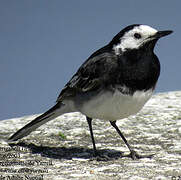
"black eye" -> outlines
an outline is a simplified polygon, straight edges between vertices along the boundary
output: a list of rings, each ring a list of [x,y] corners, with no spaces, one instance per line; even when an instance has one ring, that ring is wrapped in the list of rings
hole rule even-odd
[[[136,39],[140,39],[141,37],[142,36],[138,33],[135,33],[134,36]]]

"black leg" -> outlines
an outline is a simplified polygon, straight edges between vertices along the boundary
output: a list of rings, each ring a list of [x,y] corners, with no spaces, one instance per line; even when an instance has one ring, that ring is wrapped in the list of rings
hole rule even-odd
[[[133,150],[133,149],[128,143],[126,139],[119,129],[116,124],[116,121],[110,121],[111,124],[116,130],[123,140],[129,149],[130,151],[130,155],[129,156],[133,159],[147,158],[151,158],[153,155],[154,154],[150,155],[140,155],[136,153],[137,152]]]
[[[91,136],[93,147],[95,157],[96,155],[97,157],[97,152],[94,138],[92,127],[92,118],[86,117],[88,124]]]

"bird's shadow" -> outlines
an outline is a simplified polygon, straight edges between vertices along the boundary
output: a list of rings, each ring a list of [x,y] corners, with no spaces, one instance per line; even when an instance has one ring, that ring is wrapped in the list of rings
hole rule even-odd
[[[88,148],[82,147],[53,147],[38,145],[36,145],[32,143],[19,142],[17,143],[10,143],[8,144],[12,147],[16,146],[23,147],[27,149],[33,154],[39,154],[43,157],[46,157],[56,159],[63,159],[70,160],[76,158],[92,160],[105,161],[112,160],[124,157],[128,157],[128,155],[123,155],[123,153],[119,151],[110,149],[105,149],[97,150],[98,156],[96,157],[94,157],[93,152],[93,150]]]

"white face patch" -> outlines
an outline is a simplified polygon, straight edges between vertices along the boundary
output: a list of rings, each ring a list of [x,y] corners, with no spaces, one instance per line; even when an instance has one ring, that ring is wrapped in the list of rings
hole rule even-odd
[[[120,54],[120,49],[123,53],[126,49],[137,49],[142,46],[145,42],[149,41],[151,39],[147,39],[150,37],[154,35],[158,32],[157,30],[149,26],[145,25],[140,25],[135,27],[131,30],[125,33],[123,37],[121,37],[121,41],[120,44],[117,45],[112,48],[114,49],[116,54]],[[140,38],[136,38],[135,36],[135,32],[136,33],[140,35]]]

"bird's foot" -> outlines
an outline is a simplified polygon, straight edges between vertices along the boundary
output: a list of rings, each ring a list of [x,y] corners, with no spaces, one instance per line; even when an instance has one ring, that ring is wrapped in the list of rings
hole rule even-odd
[[[94,151],[93,156],[91,159],[91,160],[102,161],[109,161],[115,159],[117,159],[122,156],[121,155],[120,153],[112,153],[104,151],[101,151],[97,152],[99,151]]]
[[[109,161],[111,158],[109,156],[105,155],[97,155],[99,156],[95,156],[90,160],[103,161]]]
[[[112,154],[100,152],[94,151],[93,156],[91,159],[91,160],[102,161],[107,161],[120,158],[121,157],[131,157],[133,160],[145,158],[150,158],[150,159],[156,154],[145,155],[141,155],[136,152],[137,151],[132,150],[131,149],[130,154],[126,155],[124,155],[121,153],[117,154],[119,153],[114,154],[110,153]]]
[[[131,150],[130,154],[125,157],[131,157],[133,160],[145,158],[151,158],[156,154],[144,155],[140,155],[136,152],[137,151]]]
[[[91,160],[102,161],[108,161],[110,159],[109,156],[105,155],[106,154],[99,153],[96,151],[94,151],[93,156],[91,159]]]

